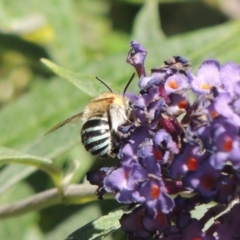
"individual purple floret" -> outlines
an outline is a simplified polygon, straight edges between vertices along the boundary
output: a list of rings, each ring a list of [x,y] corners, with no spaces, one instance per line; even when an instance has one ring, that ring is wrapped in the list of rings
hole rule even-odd
[[[211,89],[213,86],[218,88],[219,87],[221,86],[220,73],[220,65],[218,61],[214,60],[207,60],[205,61],[204,61],[199,69],[198,68],[197,76],[194,76],[193,74],[193,78],[191,82],[190,83],[193,91],[198,94],[202,94],[209,93]]]
[[[132,48],[131,49],[128,54],[127,60],[127,64],[128,63],[134,66],[137,72],[139,77],[146,75],[144,64],[144,61],[147,54],[147,52],[143,46],[136,41],[134,39],[130,44]]]
[[[119,140],[118,165],[110,168],[104,168],[90,172],[87,177],[91,183],[99,186],[98,194],[101,199],[106,192],[114,193],[118,202],[132,207],[132,213],[124,214],[120,220],[121,227],[128,235],[128,239],[137,240],[152,238],[166,240],[221,240],[240,239],[240,205],[237,200],[239,196],[240,170],[240,66],[232,61],[221,66],[219,62],[213,59],[205,60],[199,68],[196,76],[191,70],[191,63],[184,58],[179,56],[170,57],[159,67],[151,68],[151,73],[147,75],[144,64],[147,52],[141,44],[133,40],[126,61],[133,66],[139,75],[140,95],[126,94],[131,101],[132,115],[131,121],[118,129],[122,136]],[[197,220],[190,213],[199,206],[215,201],[215,206],[205,207],[205,211]],[[194,102],[189,100],[189,93],[197,95]],[[212,223],[208,222],[215,217]]]

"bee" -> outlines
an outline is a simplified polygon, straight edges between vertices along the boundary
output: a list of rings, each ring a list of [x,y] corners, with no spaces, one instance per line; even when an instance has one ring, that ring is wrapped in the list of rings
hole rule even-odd
[[[79,119],[83,120],[82,121],[81,138],[82,143],[86,150],[92,154],[92,155],[104,158],[114,157],[119,147],[118,144],[120,138],[120,134],[118,130],[118,127],[129,121],[132,113],[131,104],[129,99],[125,95],[127,89],[133,79],[135,74],[133,74],[124,89],[123,93],[119,94],[113,93],[112,89],[104,82],[97,77],[95,77],[111,91],[106,93],[101,94],[87,104],[83,111],[61,122],[49,130],[46,134],[54,131],[60,128],[66,124],[74,122]]]

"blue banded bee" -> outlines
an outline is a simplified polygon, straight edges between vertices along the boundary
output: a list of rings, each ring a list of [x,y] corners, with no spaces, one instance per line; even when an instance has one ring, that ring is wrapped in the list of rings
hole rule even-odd
[[[90,102],[85,108],[82,112],[75,115],[58,124],[51,129],[45,134],[47,134],[56,130],[60,128],[66,124],[73,122],[80,118],[81,118],[83,124],[81,131],[81,139],[82,143],[87,151],[93,155],[105,158],[110,157],[114,157],[118,149],[118,142],[120,137],[120,133],[118,131],[118,127],[129,121],[130,116],[131,118],[132,110],[130,104],[130,100],[124,96],[126,91],[134,76],[134,73],[124,89],[123,94],[117,94],[113,93],[112,89],[104,83],[101,79],[96,78],[108,88],[110,92],[101,94]]]

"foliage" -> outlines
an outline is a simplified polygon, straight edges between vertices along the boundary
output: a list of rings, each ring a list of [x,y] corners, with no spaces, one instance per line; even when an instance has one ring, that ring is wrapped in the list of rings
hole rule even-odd
[[[151,56],[146,64],[147,66],[162,65],[162,61],[173,55],[182,55],[192,62],[193,66],[198,66],[205,58],[216,58],[223,63],[230,60],[240,62],[239,49],[239,22],[227,21],[221,24],[171,36],[165,36],[160,27],[159,13],[157,1],[125,1],[121,3],[113,1],[81,1],[47,0],[41,1],[27,0],[25,4],[12,0],[2,0],[0,4],[1,13],[0,38],[0,60],[2,64],[0,71],[0,130],[0,162],[2,166],[0,174],[0,217],[4,218],[0,227],[0,239],[7,239],[35,239],[62,239],[83,225],[119,207],[111,198],[101,202],[96,200],[95,188],[84,189],[85,183],[84,178],[88,170],[92,168],[95,161],[81,146],[79,136],[80,126],[66,126],[51,134],[44,136],[45,132],[55,124],[72,115],[82,110],[90,98],[105,90],[94,78],[98,76],[103,79],[116,90],[122,89],[133,71],[126,63],[126,56],[130,40],[135,38],[144,44]],[[42,203],[15,213],[5,213],[9,203],[19,203],[31,197],[39,198],[38,192],[47,193],[41,199]],[[110,9],[124,9],[130,20],[124,24],[131,26],[130,32],[126,27],[118,28],[117,23],[112,20],[114,14]],[[39,61],[40,58],[51,59],[41,61],[61,77],[57,77]],[[115,230],[120,227],[116,216],[111,223]],[[108,226],[103,228],[104,236],[112,232],[113,228]],[[132,84],[131,91],[137,93],[138,89],[137,84]],[[174,1],[183,4],[187,8],[190,1]],[[78,192],[74,195],[69,194],[75,186]],[[121,239],[121,232],[117,235],[113,235],[114,239]],[[56,190],[55,195],[49,195],[52,188]],[[39,170],[43,170],[47,174],[42,174]],[[115,14],[120,17],[121,12]],[[68,206],[69,202],[75,206]],[[91,239],[87,237],[78,239]],[[163,8],[166,4],[159,6]]]

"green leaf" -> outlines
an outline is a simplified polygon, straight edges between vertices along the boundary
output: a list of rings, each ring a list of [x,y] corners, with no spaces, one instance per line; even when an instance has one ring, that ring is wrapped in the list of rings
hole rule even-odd
[[[54,41],[49,44],[49,49],[53,58],[58,62],[63,65],[73,69],[78,69],[79,65],[83,64],[85,57],[83,47],[83,42],[81,38],[81,34],[77,19],[76,4],[72,1],[58,0],[56,4],[56,0],[44,0],[42,1],[34,1],[35,6],[38,11],[40,10],[44,14],[47,19],[49,25],[53,28],[54,34]]]
[[[79,90],[74,87],[70,84],[58,78],[56,78],[49,82],[43,81],[43,84],[34,89],[30,92],[18,98],[18,100],[10,104],[0,111],[0,127],[1,131],[0,138],[0,144],[7,147],[20,149],[24,152],[27,152],[31,145],[36,145],[37,143],[45,140],[44,134],[50,126],[55,124],[70,116],[75,112],[80,112],[86,103],[86,95],[80,94]],[[43,156],[41,152],[39,156]]]
[[[79,90],[67,82],[58,78],[51,81],[49,83],[45,82],[43,86],[40,86],[29,93],[24,95],[14,102],[0,111],[0,127],[1,131],[0,138],[0,145],[1,145],[11,148],[15,148],[24,153],[36,156],[53,159],[60,156],[79,142],[80,145],[80,139],[79,134],[80,130],[80,126],[67,126],[51,134],[44,136],[44,133],[57,123],[79,111],[80,112],[86,104],[86,95],[82,94],[79,94]],[[19,165],[13,165],[7,166],[0,172],[0,193],[3,192],[14,184],[28,176],[36,170],[36,168]],[[83,154],[79,154],[79,156],[84,156]]]
[[[102,89],[102,91],[106,91],[106,89],[101,83],[97,83],[97,82],[96,78],[86,75],[78,73],[73,72],[63,68],[57,65],[49,60],[45,59],[41,59],[42,62],[53,71],[57,75],[66,79],[73,84],[83,92],[89,95],[90,96],[96,96]]]
[[[71,216],[67,217],[59,224],[52,230],[46,234],[44,240],[63,239],[72,232],[81,226],[85,225],[88,222],[92,221],[96,218],[101,216],[102,214],[101,209],[99,205],[99,202],[95,201],[96,202],[91,202],[82,206],[79,206],[80,209],[73,213]]]
[[[33,230],[33,228],[36,228],[36,224],[39,222],[40,214],[36,212],[31,212],[23,215],[12,218],[1,220],[0,229],[0,239],[11,239],[28,240],[27,236],[29,232]],[[30,196],[35,193],[32,187],[26,183],[22,182],[21,182],[17,184],[13,187],[14,188],[8,190],[0,199],[0,203],[1,205],[6,204],[13,203]],[[38,238],[33,238],[34,240]]]
[[[65,152],[73,147],[79,141],[79,133],[76,133],[75,127],[69,126],[64,129],[57,131],[61,134],[56,133],[52,133],[45,137],[41,137],[37,142],[32,143],[28,146],[27,153],[38,156],[44,156],[50,158],[60,156]],[[13,185],[21,180],[25,178],[37,170],[35,167],[26,166],[18,165],[9,165],[4,168],[0,173],[0,194],[1,194]],[[79,157],[81,156],[80,160],[84,163],[87,158],[86,153],[80,154],[78,150]],[[86,164],[83,164],[82,167],[84,166]],[[87,163],[89,162],[91,161],[87,161]]]
[[[53,164],[51,160],[46,158],[42,158],[25,154],[20,153],[13,150],[2,147],[0,147],[0,165],[11,164],[20,164],[33,166],[47,173],[51,177],[55,184],[58,188],[61,184],[62,176],[62,172],[57,166]]]
[[[145,1],[145,2],[142,8],[135,19],[134,23],[133,32],[133,38],[140,42],[143,46],[147,47],[149,42],[152,42],[148,40],[153,39],[160,42],[160,41],[164,39],[164,34],[161,30],[160,24],[160,20],[158,10],[158,2],[155,0],[148,0],[150,1]]]
[[[0,195],[1,195],[10,188],[14,185],[18,183],[20,181],[24,179],[36,170],[37,169],[33,167],[29,167],[21,165],[10,165],[8,166],[7,166],[3,169],[2,170],[0,174]]]
[[[85,58],[83,47],[83,42],[79,28],[77,19],[76,4],[72,1],[59,0],[56,4],[56,0],[43,0],[41,1],[27,0],[27,8],[17,1],[0,1],[0,5],[1,13],[0,11],[1,28],[6,32],[12,34],[16,34],[26,39],[34,42],[43,44],[51,57],[61,64],[76,69],[84,62]],[[30,50],[26,48],[26,53],[30,52]],[[16,20],[18,23],[16,26]]]
[[[69,184],[72,180],[75,174],[79,168],[80,164],[79,161],[75,160],[70,160],[70,163],[68,168],[63,178],[62,183],[64,185],[65,185]]]
[[[122,208],[111,212],[107,215],[101,217],[87,224],[81,228],[77,230],[67,237],[65,240],[92,240],[103,239],[104,237],[120,228],[120,225],[119,220],[122,216],[125,212],[126,213],[130,212],[130,210],[126,210],[126,208]]]
[[[195,2],[199,1],[199,2],[203,0],[156,0],[160,3],[167,3],[165,4],[174,3],[178,3],[191,2]],[[127,2],[136,3],[134,4],[138,3],[136,4],[142,4],[146,1],[144,0],[124,0]]]

